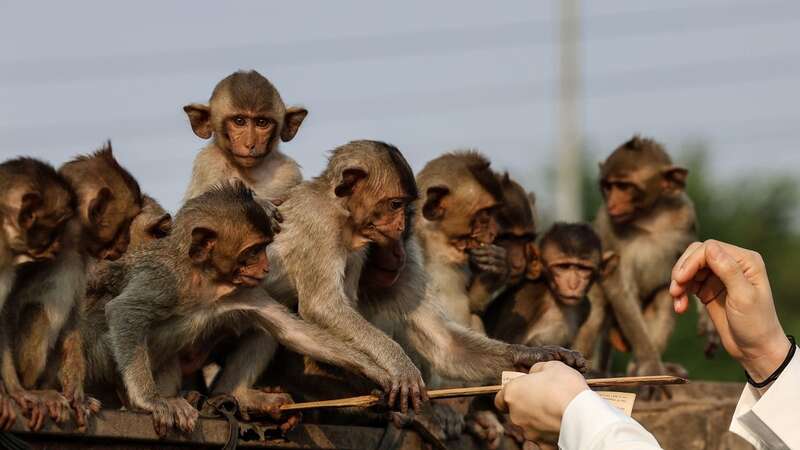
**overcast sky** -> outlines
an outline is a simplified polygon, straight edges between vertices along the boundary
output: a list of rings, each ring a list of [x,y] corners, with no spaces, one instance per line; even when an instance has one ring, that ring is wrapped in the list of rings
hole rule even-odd
[[[0,160],[27,153],[59,164],[78,153],[92,151],[110,137],[119,160],[135,174],[143,188],[173,210],[186,188],[194,154],[205,144],[191,132],[181,107],[190,102],[206,102],[215,83],[234,70],[255,68],[273,81],[288,105],[304,104],[310,112],[296,139],[281,148],[300,162],[307,177],[317,174],[324,165],[324,152],[353,139],[382,139],[398,146],[416,169],[443,151],[466,147],[477,148],[491,156],[498,169],[509,169],[546,201],[552,191],[543,174],[552,166],[557,133],[557,3],[553,1],[485,2],[447,1],[358,2],[352,1],[278,2],[146,1],[126,2],[0,2]],[[756,171],[800,175],[800,25],[800,1],[679,0],[670,2],[606,1],[584,2],[583,21],[584,126],[590,161],[599,159],[636,132],[656,137],[675,150],[688,140],[703,139],[712,145],[712,161],[722,179]]]

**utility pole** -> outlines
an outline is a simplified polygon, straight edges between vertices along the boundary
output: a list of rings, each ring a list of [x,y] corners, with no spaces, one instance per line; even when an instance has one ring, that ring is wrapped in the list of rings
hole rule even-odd
[[[560,5],[560,53],[559,76],[560,80],[558,109],[559,125],[556,203],[556,215],[558,220],[573,221],[582,220],[581,186],[581,155],[582,139],[580,114],[581,82],[580,59],[580,0],[556,0]]]

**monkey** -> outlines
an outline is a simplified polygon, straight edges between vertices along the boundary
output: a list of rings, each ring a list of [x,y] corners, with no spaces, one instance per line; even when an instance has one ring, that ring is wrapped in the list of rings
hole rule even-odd
[[[3,307],[14,285],[18,269],[24,265],[53,260],[60,250],[64,226],[74,213],[75,205],[75,195],[70,185],[50,164],[31,158],[22,157],[3,162],[0,166],[0,231],[0,321],[3,316]],[[0,431],[10,429],[16,421],[16,415],[0,376]],[[7,338],[6,331],[0,331],[0,342]]]
[[[278,149],[279,140],[287,143],[294,138],[309,111],[302,107],[286,107],[277,90],[269,81],[255,70],[235,72],[219,82],[214,89],[208,104],[191,103],[183,107],[195,135],[203,139],[213,138],[212,142],[195,157],[191,179],[184,198],[189,199],[200,194],[217,182],[234,178],[240,179],[263,200],[284,199],[287,190],[303,180],[298,164]]]
[[[419,236],[430,281],[428,288],[435,291],[449,317],[462,325],[480,329],[482,325],[472,323],[468,288],[470,276],[468,251],[490,245],[497,234],[497,210],[504,200],[502,187],[495,174],[491,169],[489,160],[476,151],[458,151],[445,154],[427,163],[417,175],[417,183],[424,196],[424,203],[415,216],[415,229]]]
[[[141,211],[134,219],[131,224],[130,241],[127,251],[133,251],[156,239],[161,239],[170,233],[172,226],[172,216],[152,197],[145,194],[143,197],[143,205]]]
[[[0,342],[2,354],[2,376],[10,395],[30,418],[29,427],[34,430],[40,429],[47,414],[58,423],[63,423],[73,411],[78,430],[85,430],[87,416],[99,411],[100,403],[84,394],[85,363],[79,323],[83,310],[81,303],[85,290],[87,264],[93,259],[117,259],[127,250],[131,222],[141,209],[142,200],[138,182],[113,158],[112,146],[108,143],[94,154],[80,156],[64,164],[57,172],[67,181],[76,195],[75,214],[63,224],[62,249],[54,259],[25,266],[19,272],[3,315],[3,328],[7,331]]]
[[[490,305],[504,290],[512,288],[523,281],[529,263],[537,250],[534,243],[536,236],[535,197],[533,193],[529,193],[505,172],[499,179],[503,192],[504,202],[500,207],[497,214],[498,226],[498,233],[493,244],[470,251],[470,264],[477,269],[469,285],[470,307],[472,314],[482,316]],[[473,319],[473,323],[480,323],[480,320]]]
[[[362,376],[379,379],[385,375],[372,369],[372,362],[361,354],[342,356],[343,342],[324,330],[300,319],[258,287],[271,266],[265,249],[272,241],[279,226],[256,200],[252,191],[239,180],[216,185],[204,193],[187,201],[175,216],[171,233],[146,245],[110,264],[108,270],[117,272],[105,296],[90,313],[95,316],[92,344],[86,349],[88,376],[91,383],[116,383],[123,386],[131,407],[152,413],[154,430],[162,437],[174,427],[187,433],[194,429],[198,414],[195,408],[179,395],[181,374],[180,359],[183,352],[200,342],[212,342],[219,333],[268,333],[288,348],[326,363],[340,366]],[[238,363],[259,366],[264,356],[271,357],[272,349],[252,346],[245,349],[250,360]],[[231,367],[238,376],[252,376],[246,369],[225,362],[223,373]],[[277,415],[279,404],[288,400],[282,397],[267,412]],[[238,401],[241,393],[232,392]]]
[[[629,372],[638,375],[651,375],[668,373],[661,358],[674,327],[675,321],[671,298],[668,292],[671,268],[685,248],[696,239],[696,217],[693,204],[685,191],[688,170],[674,164],[662,145],[655,140],[637,135],[620,146],[600,165],[600,186],[604,204],[598,211],[594,224],[605,248],[619,255],[619,266],[602,285],[605,296],[610,305],[622,334],[632,350],[634,362]],[[685,375],[685,370],[674,364],[670,370]]]
[[[579,366],[578,356],[560,349],[533,349],[513,347],[483,338],[460,327],[446,319],[435,300],[427,301],[426,275],[421,263],[422,257],[407,226],[409,208],[418,197],[416,182],[407,161],[396,147],[381,142],[362,140],[348,143],[333,150],[322,174],[291,189],[287,201],[278,207],[284,219],[281,233],[267,250],[274,269],[267,275],[265,287],[276,299],[297,306],[301,317],[330,330],[351,345],[340,351],[349,355],[365,354],[388,376],[388,380],[366,377],[387,393],[387,405],[398,406],[401,413],[407,413],[409,404],[419,412],[425,399],[425,384],[422,373],[405,349],[404,343],[425,355],[440,372],[473,380],[497,379],[497,367],[522,366],[546,358],[563,358]],[[371,278],[362,275],[367,245],[370,241],[383,250],[381,262],[387,262],[388,274],[377,279],[378,285],[372,288],[359,284]],[[465,351],[480,355],[480,361],[460,357]],[[452,340],[461,343],[455,352],[446,345]],[[374,273],[382,269],[376,264],[366,267]],[[393,286],[391,295],[384,289],[389,283]],[[314,242],[308,242],[308,236],[315,236]]]
[[[590,313],[590,305],[587,296],[592,286],[608,276],[616,267],[618,257],[612,252],[603,252],[600,239],[590,225],[582,223],[566,223],[560,222],[553,225],[542,237],[539,243],[539,256],[529,260],[528,279],[518,288],[502,299],[498,308],[492,310],[487,320],[490,335],[503,341],[528,345],[556,345],[574,348],[574,342]]]

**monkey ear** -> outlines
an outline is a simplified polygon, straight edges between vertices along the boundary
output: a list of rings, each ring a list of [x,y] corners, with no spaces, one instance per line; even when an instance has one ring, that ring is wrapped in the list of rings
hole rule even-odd
[[[21,196],[18,217],[18,224],[22,229],[27,230],[33,226],[36,220],[35,211],[41,206],[42,198],[38,192],[28,192]]]
[[[147,232],[152,236],[157,239],[163,238],[170,234],[172,227],[172,216],[168,213],[166,213],[160,217],[156,220],[151,223],[147,228]]]
[[[105,213],[110,203],[113,198],[113,194],[109,188],[103,186],[91,200],[88,207],[87,215],[88,221],[91,225],[96,226],[100,223],[102,217]]]
[[[538,280],[542,276],[543,268],[542,262],[539,253],[538,246],[534,243],[527,243],[529,257],[529,261],[525,275],[525,278],[532,281]]]
[[[296,134],[300,126],[308,113],[307,109],[300,107],[291,107],[286,110],[284,118],[284,123],[281,129],[281,140],[284,142],[288,142],[292,140]]]
[[[620,260],[619,255],[614,252],[610,250],[603,252],[601,264],[601,273],[602,279],[608,278],[617,268]]]
[[[209,259],[217,239],[217,232],[211,229],[204,227],[194,227],[191,232],[192,242],[189,251],[189,256],[194,263],[199,264],[205,262]]]
[[[425,202],[423,206],[423,214],[424,218],[430,221],[437,221],[442,219],[445,213],[446,209],[443,203],[446,196],[450,194],[449,188],[445,186],[433,186],[427,189]]]
[[[342,178],[338,185],[335,188],[334,192],[337,197],[344,197],[352,195],[358,183],[367,177],[367,172],[361,168],[357,167],[346,168],[342,173]]]
[[[183,108],[189,119],[192,129],[197,136],[203,139],[209,139],[212,135],[212,127],[210,119],[210,109],[208,105],[198,104],[194,103],[184,106]]]
[[[676,166],[671,166],[661,171],[662,175],[662,185],[665,191],[672,193],[677,193],[683,191],[686,185],[686,180],[688,176],[688,170],[684,168]]]

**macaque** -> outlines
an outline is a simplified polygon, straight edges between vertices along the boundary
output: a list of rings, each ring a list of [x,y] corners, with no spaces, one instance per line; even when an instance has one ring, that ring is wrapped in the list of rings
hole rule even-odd
[[[279,225],[254,198],[253,193],[240,181],[223,183],[186,202],[175,217],[171,233],[144,246],[108,266],[110,283],[104,296],[88,314],[96,320],[86,326],[94,337],[86,350],[90,383],[114,383],[123,387],[129,406],[152,413],[155,432],[162,436],[175,427],[187,433],[194,429],[199,412],[178,394],[181,387],[181,358],[200,343],[215,343],[223,336],[242,336],[242,342],[262,342],[257,337],[270,335],[287,348],[365,376],[378,377],[370,368],[370,361],[359,355],[346,358],[340,354],[344,344],[328,333],[299,319],[258,287],[270,268],[265,249],[272,241]],[[253,372],[268,362],[274,348],[240,345],[234,356],[223,364],[221,378],[225,376],[255,379]],[[262,395],[271,398],[271,403],[261,411],[277,417],[279,405],[291,400],[284,394]],[[243,389],[231,393],[245,410],[257,401],[252,400],[253,390]]]
[[[140,213],[134,219],[131,224],[129,251],[133,251],[156,239],[160,239],[166,236],[170,233],[172,226],[172,217],[156,200],[148,195],[143,195],[143,205]]]
[[[620,256],[619,267],[603,284],[603,289],[623,336],[631,348],[635,363],[629,371],[636,375],[651,375],[668,373],[661,359],[675,324],[672,299],[668,291],[671,269],[684,249],[696,239],[696,218],[693,205],[685,191],[688,169],[674,165],[662,145],[652,139],[635,136],[614,151],[600,166],[600,186],[605,204],[598,212],[594,225],[605,247]],[[672,371],[686,373],[678,365]]]
[[[603,253],[599,237],[589,225],[580,223],[555,223],[543,236],[539,244],[541,256],[530,260],[528,269],[529,279],[503,299],[487,321],[490,335],[503,341],[527,345],[556,345],[574,348],[575,339],[590,314],[597,314],[591,310],[587,296],[592,286],[606,277],[615,269],[617,257],[611,252]]]
[[[0,164],[0,265],[0,321],[3,317],[3,308],[16,280],[17,271],[25,265],[54,260],[62,246],[62,236],[65,225],[75,211],[75,195],[66,180],[49,164],[30,158],[17,158]],[[0,431],[10,429],[16,421],[16,414],[0,377]],[[12,337],[5,328],[0,333],[0,342],[5,342]]]
[[[532,193],[527,193],[522,186],[510,178],[507,172],[499,178],[503,190],[504,202],[500,207],[497,214],[498,232],[493,244],[475,249],[470,251],[470,261],[477,270],[471,282],[469,290],[471,312],[481,318],[490,304],[507,289],[515,286],[522,282],[530,261],[536,251],[534,241],[536,237],[535,198]],[[473,318],[473,324],[479,321]]]
[[[496,215],[498,208],[504,201],[502,186],[490,168],[490,162],[480,153],[473,151],[461,151],[445,154],[427,163],[417,177],[418,186],[424,198],[415,218],[415,226],[421,243],[429,279],[428,289],[433,291],[432,296],[439,299],[448,316],[457,323],[480,330],[483,324],[474,323],[470,308],[470,299],[468,289],[471,273],[469,269],[470,251],[491,245],[497,234],[498,227]]]
[[[141,209],[142,199],[137,181],[114,159],[110,143],[89,156],[80,156],[62,166],[58,172],[69,184],[76,195],[75,214],[59,226],[64,228],[60,251],[52,260],[33,263],[21,268],[3,315],[4,334],[0,346],[2,350],[2,376],[11,397],[15,399],[29,419],[29,427],[34,430],[40,429],[47,414],[58,423],[63,423],[73,411],[77,429],[85,429],[87,416],[99,410],[99,402],[84,394],[85,362],[82,350],[82,337],[78,326],[83,310],[81,302],[85,292],[87,266],[92,260],[117,259],[127,250],[131,222]]]
[[[194,103],[184,107],[194,133],[202,139],[214,138],[195,158],[191,180],[185,196],[187,200],[200,194],[219,181],[239,179],[252,189],[261,200],[283,200],[288,190],[303,179],[296,161],[281,152],[278,147],[279,141],[288,142],[293,139],[308,112],[302,107],[286,107],[277,90],[265,77],[254,71],[237,71],[218,83],[214,89],[207,105]]]

